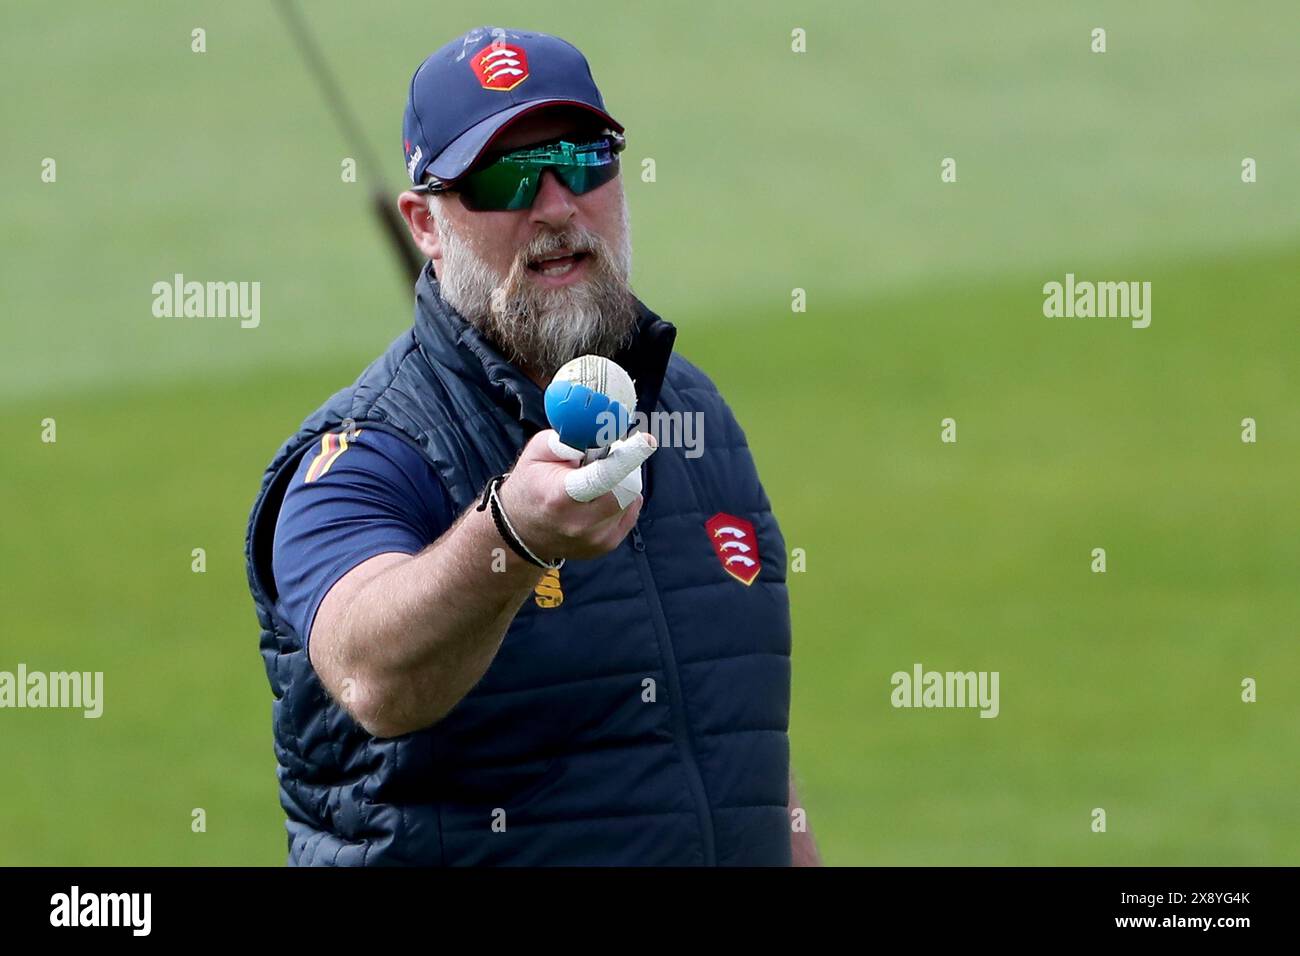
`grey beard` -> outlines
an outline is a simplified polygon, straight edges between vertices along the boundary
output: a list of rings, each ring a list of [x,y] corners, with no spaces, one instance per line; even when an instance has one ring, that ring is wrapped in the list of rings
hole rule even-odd
[[[480,258],[475,250],[435,213],[434,217],[442,243],[443,257],[438,270],[440,290],[446,302],[497,346],[508,359],[549,380],[562,364],[585,353],[612,357],[632,340],[639,311],[628,283],[631,265],[629,232],[625,207],[618,249],[613,248],[597,234],[581,228],[542,232],[517,255],[507,275],[501,276]],[[580,283],[558,288],[542,288],[528,277],[527,262],[563,248],[589,253],[585,265],[588,273]]]

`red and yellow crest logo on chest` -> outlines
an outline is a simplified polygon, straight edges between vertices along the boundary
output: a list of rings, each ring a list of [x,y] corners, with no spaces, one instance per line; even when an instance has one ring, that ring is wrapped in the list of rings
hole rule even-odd
[[[705,527],[715,552],[727,573],[747,586],[752,584],[761,570],[761,564],[756,533],[751,522],[720,511],[706,522]]]

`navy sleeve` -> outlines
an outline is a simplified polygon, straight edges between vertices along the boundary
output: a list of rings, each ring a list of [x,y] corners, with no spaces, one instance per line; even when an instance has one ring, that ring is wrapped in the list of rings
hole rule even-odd
[[[278,592],[277,612],[294,627],[306,646],[316,612],[325,595],[342,576],[367,559],[386,552],[418,553],[449,529],[455,518],[449,497],[431,464],[408,442],[392,434],[362,426],[351,436],[332,432],[321,437],[303,457],[284,497],[273,538],[272,570]]]

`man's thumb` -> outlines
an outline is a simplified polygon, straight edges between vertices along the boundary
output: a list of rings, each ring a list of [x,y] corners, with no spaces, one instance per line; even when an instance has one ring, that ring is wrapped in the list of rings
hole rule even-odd
[[[576,462],[582,460],[583,452],[566,445],[560,441],[558,433],[555,429],[546,429],[533,436],[525,447],[524,456],[539,461],[556,462],[567,461]]]

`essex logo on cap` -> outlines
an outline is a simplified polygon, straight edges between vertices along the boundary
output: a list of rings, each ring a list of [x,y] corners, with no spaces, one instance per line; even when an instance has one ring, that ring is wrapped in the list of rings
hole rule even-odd
[[[498,39],[483,49],[471,59],[470,64],[484,89],[503,91],[509,91],[528,78],[529,72],[526,54],[521,46],[507,44]]]
[[[752,522],[724,513],[717,513],[704,524],[711,543],[724,569],[732,576],[747,586],[751,585],[761,571],[761,561],[758,550],[757,539]]]

